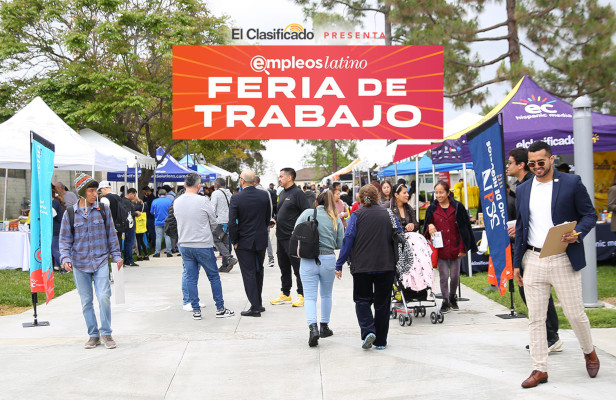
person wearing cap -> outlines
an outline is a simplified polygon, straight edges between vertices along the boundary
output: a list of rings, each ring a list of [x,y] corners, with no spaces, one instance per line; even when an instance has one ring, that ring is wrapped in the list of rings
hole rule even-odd
[[[114,224],[117,220],[118,216],[118,205],[122,200],[120,196],[114,193],[111,188],[111,181],[101,181],[98,185],[98,191],[100,192],[101,196],[100,202],[106,205],[110,210]],[[122,236],[122,232],[117,232],[117,235],[120,246],[121,249],[123,240]]]
[[[562,163],[556,167],[557,170],[564,173],[570,173],[571,167],[566,163]]]
[[[88,349],[94,348],[103,342],[106,348],[111,349],[115,348],[116,344],[111,335],[111,306],[110,299],[111,293],[108,268],[108,261],[110,257],[117,263],[117,269],[122,268],[123,264],[120,248],[109,207],[105,204],[97,202],[97,194],[98,182],[88,175],[83,173],[76,176],[75,183],[80,198],[70,211],[64,213],[62,220],[59,238],[60,257],[64,269],[69,272],[73,271],[74,280],[81,300],[82,309],[88,332],[89,338],[84,347]],[[93,284],[95,289],[100,311],[100,329],[93,307]],[[70,214],[74,214],[72,224]]]

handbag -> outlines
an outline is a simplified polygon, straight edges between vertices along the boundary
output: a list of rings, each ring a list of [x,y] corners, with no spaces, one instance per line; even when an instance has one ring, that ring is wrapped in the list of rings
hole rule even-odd
[[[433,246],[432,242],[428,242],[432,251],[431,257],[433,269],[438,267],[438,249]]]

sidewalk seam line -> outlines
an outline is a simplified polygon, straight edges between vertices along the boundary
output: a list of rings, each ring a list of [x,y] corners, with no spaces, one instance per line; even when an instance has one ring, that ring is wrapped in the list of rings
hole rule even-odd
[[[168,392],[173,382],[177,372],[185,354],[188,346],[190,342],[190,341],[191,340],[187,341],[181,357],[176,367],[172,377],[166,390],[164,397],[165,400],[167,397]]]

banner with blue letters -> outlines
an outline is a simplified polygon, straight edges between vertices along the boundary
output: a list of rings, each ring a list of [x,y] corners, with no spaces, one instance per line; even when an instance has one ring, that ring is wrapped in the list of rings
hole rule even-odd
[[[503,127],[499,122],[499,114],[478,128],[468,133],[467,138],[472,158],[475,174],[480,191],[480,200],[483,211],[485,228],[490,250],[490,271],[493,271],[496,285],[501,295],[505,294],[507,287],[507,281],[512,278],[511,244],[507,229],[507,195],[505,181],[505,167]]]

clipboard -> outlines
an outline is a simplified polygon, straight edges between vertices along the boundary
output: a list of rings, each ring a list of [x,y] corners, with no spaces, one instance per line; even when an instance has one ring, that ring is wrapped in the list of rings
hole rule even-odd
[[[571,232],[576,226],[577,222],[573,221],[574,222],[565,222],[550,228],[540,254],[539,258],[544,258],[555,255],[565,252],[568,245],[568,243],[561,240],[563,235],[568,232]]]

